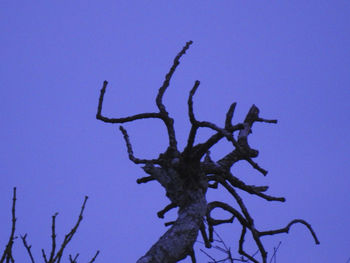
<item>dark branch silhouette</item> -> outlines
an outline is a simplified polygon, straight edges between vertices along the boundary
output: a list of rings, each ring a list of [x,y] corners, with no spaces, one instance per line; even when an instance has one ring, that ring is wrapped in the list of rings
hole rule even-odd
[[[167,222],[165,226],[171,226],[137,263],[159,262],[166,263],[177,262],[190,255],[192,262],[196,262],[193,246],[200,231],[206,247],[210,247],[214,240],[213,235],[215,226],[236,221],[242,226],[241,236],[238,242],[239,247],[238,251],[242,256],[241,261],[259,262],[254,255],[244,251],[244,241],[247,231],[251,233],[263,263],[267,262],[267,253],[261,240],[262,236],[287,233],[293,224],[300,223],[306,226],[312,235],[316,244],[319,244],[316,234],[307,222],[299,219],[293,220],[285,227],[276,230],[261,231],[255,228],[254,220],[250,214],[243,200],[235,189],[239,189],[266,200],[284,202],[285,198],[268,195],[264,193],[268,190],[268,186],[248,185],[230,173],[231,166],[240,161],[245,161],[264,176],[268,172],[253,160],[260,153],[248,144],[248,136],[252,133],[253,123],[277,123],[277,120],[264,119],[259,116],[258,106],[252,105],[242,123],[232,124],[236,103],[231,104],[226,114],[225,122],[223,127],[207,121],[199,121],[194,115],[193,98],[200,84],[198,79],[190,91],[188,99],[188,114],[191,125],[186,145],[182,153],[177,147],[174,125],[174,121],[170,116],[162,100],[181,58],[189,48],[193,41],[189,41],[177,55],[158,92],[155,102],[160,112],[142,113],[126,117],[114,118],[109,118],[102,115],[102,105],[108,82],[104,80],[99,99],[96,117],[103,122],[117,124],[150,118],[157,118],[163,121],[167,129],[169,140],[169,147],[156,159],[149,160],[136,158],[133,152],[128,133],[121,125],[120,128],[125,140],[130,160],[136,164],[144,164],[143,170],[149,175],[138,179],[136,183],[145,183],[156,180],[165,188],[170,204],[158,212],[158,217],[163,218],[167,211],[178,207],[178,216],[176,221]],[[230,193],[235,200],[237,208],[223,202],[215,201],[207,203],[206,194],[208,187],[215,189],[220,185]],[[224,137],[232,146],[233,150],[214,162],[210,156],[210,149]],[[214,134],[202,143],[195,144],[196,132],[201,128],[207,128],[213,130]],[[217,208],[223,209],[232,215],[227,219],[214,219],[210,213]],[[208,238],[206,233],[204,221],[208,223]]]
[[[0,263],[7,262],[5,263],[14,262],[14,259],[12,253],[12,249],[14,242],[15,238],[15,233],[16,223],[17,219],[15,214],[16,198],[16,187],[13,188],[12,209],[11,208],[12,216],[12,224],[10,236],[8,242],[2,255],[0,261]]]
[[[42,256],[45,263],[60,263],[65,249],[72,239],[76,233],[79,226],[83,218],[83,214],[88,197],[86,195],[79,214],[78,219],[74,226],[68,234],[66,234],[64,239],[57,252],[56,251],[57,244],[56,235],[56,218],[58,214],[57,212],[52,216],[51,233],[51,250],[48,255],[42,248]],[[14,263],[15,260],[12,254],[12,249],[14,242],[15,238],[16,222],[15,212],[16,208],[16,186],[13,191],[12,216],[12,225],[11,232],[9,240],[1,257],[0,263],[4,262],[9,263],[9,262]],[[31,263],[36,263],[31,250],[32,246],[27,243],[27,233],[21,237],[24,246],[28,254]],[[71,263],[77,263],[77,258],[79,255],[78,253],[74,258],[69,254],[69,259]],[[93,257],[88,263],[93,263],[100,252],[98,250]]]
[[[202,249],[199,250],[213,261],[208,261],[208,263],[222,263],[226,262],[230,263],[239,262],[247,262],[249,261],[242,256],[239,258],[234,258],[231,251],[231,248],[227,246],[225,242],[221,237],[215,230],[214,232],[217,238],[212,241],[216,243],[219,245],[214,245],[213,248],[225,254],[226,257],[221,259],[216,260],[215,258],[214,258],[208,253]]]

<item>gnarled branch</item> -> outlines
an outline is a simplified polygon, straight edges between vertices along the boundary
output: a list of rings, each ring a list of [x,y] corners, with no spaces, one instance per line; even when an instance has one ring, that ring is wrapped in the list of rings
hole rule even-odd
[[[97,119],[111,123],[120,123],[129,122],[140,119],[153,118],[159,118],[166,124],[169,140],[169,145],[165,152],[159,155],[157,159],[148,160],[135,158],[129,138],[125,129],[121,125],[120,129],[124,136],[130,160],[137,164],[146,164],[142,167],[149,176],[143,177],[137,180],[138,184],[156,180],[165,190],[170,202],[164,209],[158,212],[158,217],[163,218],[165,213],[173,208],[178,208],[178,216],[176,220],[164,224],[171,227],[164,234],[137,263],[174,263],[188,256],[195,262],[193,245],[200,230],[206,247],[210,247],[213,240],[214,226],[226,223],[233,223],[235,218],[242,227],[238,251],[242,256],[242,261],[248,259],[254,262],[258,262],[254,255],[247,254],[243,248],[245,235],[249,229],[261,256],[262,262],[266,263],[267,253],[260,238],[265,235],[272,235],[288,232],[291,225],[295,223],[301,223],[307,226],[317,242],[317,237],[309,224],[302,220],[294,220],[284,228],[261,232],[255,228],[254,220],[240,195],[235,191],[238,189],[268,201],[277,201],[284,202],[285,198],[272,196],[265,193],[269,186],[262,186],[248,185],[231,173],[230,169],[237,162],[243,160],[247,161],[254,168],[264,175],[268,172],[251,159],[258,157],[259,152],[248,145],[248,138],[255,122],[277,123],[277,121],[260,118],[258,106],[252,105],[243,122],[235,124],[231,123],[237,103],[232,103],[227,112],[223,128],[213,123],[206,121],[198,121],[194,115],[193,98],[201,82],[197,80],[190,91],[188,99],[188,114],[191,125],[186,146],[182,152],[178,151],[172,117],[170,118],[162,99],[181,57],[185,54],[193,41],[189,41],[176,56],[172,66],[166,76],[156,98],[156,102],[159,112],[151,113],[143,113],[123,118],[109,119],[101,115],[102,104],[107,82],[104,83],[100,96],[97,114]],[[221,186],[233,197],[238,209],[224,202],[214,201],[207,204],[206,195],[208,187],[215,189]],[[217,161],[213,161],[210,157],[210,149],[224,137],[232,146],[233,150]],[[197,132],[201,128],[208,128],[216,132],[203,143],[195,144]],[[211,212],[217,208],[223,209],[232,215],[227,219],[212,218]],[[207,237],[204,222],[208,223],[209,238]]]
[[[125,117],[117,118],[109,118],[102,115],[102,108],[104,96],[108,83],[107,81],[104,81],[100,94],[97,112],[96,117],[97,119],[107,123],[123,123],[130,122],[135,120],[151,118],[156,118],[161,119],[164,123],[167,129],[169,138],[169,145],[173,150],[177,150],[177,144],[174,127],[174,121],[169,115],[162,101],[164,94],[170,83],[170,81],[177,67],[180,64],[179,59],[184,55],[186,51],[192,43],[192,41],[189,41],[178,54],[175,58],[172,66],[166,76],[162,86],[159,88],[157,97],[156,98],[156,104],[160,112],[148,113],[143,113]]]

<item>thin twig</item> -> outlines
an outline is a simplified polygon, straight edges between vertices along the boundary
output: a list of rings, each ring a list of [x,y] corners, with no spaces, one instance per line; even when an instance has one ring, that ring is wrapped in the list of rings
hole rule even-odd
[[[56,246],[56,241],[55,224],[56,218],[58,214],[59,213],[55,213],[52,217],[52,233],[51,238],[52,246],[50,255],[49,262],[52,262],[53,259],[55,254]]]
[[[274,263],[276,263],[276,258],[277,252],[282,242],[280,241],[278,245],[276,246],[278,247],[274,247],[274,251],[272,256],[270,260],[270,263],[272,263],[273,258],[274,259]]]
[[[101,252],[98,250],[95,254],[93,258],[89,261],[89,263],[93,263],[99,254]]]
[[[11,213],[12,217],[11,224],[11,231],[10,236],[3,253],[0,260],[0,263],[3,263],[6,258],[6,263],[11,262],[9,261],[14,262],[14,259],[12,253],[12,249],[15,237],[16,221],[17,221],[15,213],[16,200],[16,187],[14,187],[13,190],[12,206]]]
[[[70,263],[77,263],[77,261],[76,261],[79,255],[79,254],[78,252],[74,258],[73,259],[72,255],[69,255],[69,257]]]
[[[72,229],[65,237],[63,241],[59,250],[53,260],[53,262],[55,262],[59,263],[63,254],[65,248],[71,240],[74,235],[76,232],[83,218],[83,213],[85,209],[86,201],[87,203],[88,196],[85,196],[85,198],[83,204],[81,208],[80,215],[79,213],[78,219],[75,225]]]
[[[189,48],[190,46],[193,42],[192,41],[188,41],[184,47],[182,49],[177,55],[174,60],[173,64],[170,69],[168,73],[167,73],[164,81],[162,85],[159,89],[158,94],[156,98],[156,103],[161,113],[162,112],[166,112],[165,106],[163,104],[162,100],[165,92],[170,83],[170,81],[177,67],[180,63],[179,61],[180,59],[186,52]]]
[[[32,263],[35,263],[35,261],[31,252],[31,245],[28,245],[26,240],[27,234],[23,235],[25,236],[21,236],[22,241],[24,246],[25,247],[30,258]]]
[[[129,136],[126,130],[123,126],[120,126],[119,128],[123,135],[124,139],[126,143],[128,153],[129,157],[130,160],[136,164],[143,164],[150,163],[154,163],[156,164],[160,162],[156,159],[149,160],[145,159],[140,159],[135,157],[133,151],[132,146],[129,139]]]

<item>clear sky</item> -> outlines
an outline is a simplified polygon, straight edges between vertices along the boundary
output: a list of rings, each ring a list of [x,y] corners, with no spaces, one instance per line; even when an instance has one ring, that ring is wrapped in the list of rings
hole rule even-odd
[[[255,103],[260,109],[262,118],[278,118],[279,124],[256,124],[250,139],[251,146],[261,151],[256,161],[270,173],[265,178],[243,162],[233,167],[232,172],[247,183],[269,185],[269,194],[287,197],[287,203],[269,203],[248,195],[242,195],[260,230],[283,227],[293,218],[303,218],[312,224],[322,244],[317,247],[303,226],[295,226],[289,233],[263,239],[269,252],[282,240],[277,259],[279,263],[336,262],[345,263],[350,256],[349,218],[350,214],[350,138],[349,134],[350,90],[350,2],[345,0],[277,1],[159,1],[113,1],[109,0],[93,1],[17,1],[1,0],[0,5],[1,60],[0,69],[0,137],[1,141],[0,156],[0,247],[4,247],[9,234],[12,187],[18,187],[17,215],[18,219],[17,235],[27,233],[35,257],[41,258],[41,248],[49,249],[51,216],[58,211],[57,230],[60,241],[75,222],[85,195],[89,196],[84,221],[66,253],[80,252],[80,262],[87,262],[98,249],[102,251],[97,262],[135,262],[165,231],[164,222],[156,217],[156,212],[168,203],[163,189],[155,182],[137,186],[136,179],[144,175],[143,170],[129,161],[123,139],[116,126],[100,122],[95,119],[99,90],[104,80],[109,80],[103,113],[111,118],[156,110],[155,96],[174,57],[188,39],[195,42],[183,58],[164,98],[167,108],[174,119],[179,144],[183,147],[189,128],[186,104],[188,93],[196,79],[202,81],[194,100],[196,117],[223,125],[225,113],[232,102],[238,102],[234,122],[242,121],[250,106]],[[126,124],[137,157],[143,158],[156,157],[167,148],[166,132],[162,123],[155,119]],[[238,248],[236,240],[239,228],[236,223],[217,228],[234,251]],[[29,262],[26,253],[18,239],[14,251],[18,262]],[[221,190],[209,193],[208,201],[219,200],[234,202]],[[222,142],[212,154],[217,159],[230,151],[230,146]],[[197,250],[198,262],[206,262],[207,258]],[[164,220],[171,221],[177,216],[174,210]],[[202,141],[209,134],[203,130]],[[248,246],[251,253],[256,248]]]

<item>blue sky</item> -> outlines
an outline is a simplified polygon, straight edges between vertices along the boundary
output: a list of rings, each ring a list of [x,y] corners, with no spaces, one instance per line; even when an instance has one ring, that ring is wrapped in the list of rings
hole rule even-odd
[[[249,144],[260,151],[257,162],[270,172],[265,178],[243,162],[233,167],[232,172],[247,183],[269,185],[269,194],[287,197],[287,203],[268,203],[243,194],[249,210],[261,229],[284,227],[292,218],[303,218],[312,224],[322,244],[317,247],[308,232],[301,226],[294,227],[289,234],[264,239],[268,252],[282,240],[277,262],[345,262],[350,256],[348,219],[350,212],[349,146],[350,78],[350,3],[346,1],[153,1],[12,1],[2,0],[0,4],[1,59],[0,74],[0,117],[1,123],[0,182],[0,246],[4,247],[9,234],[12,187],[18,186],[18,234],[27,233],[35,256],[41,258],[41,248],[49,249],[51,216],[58,211],[57,230],[61,239],[74,223],[85,195],[89,196],[84,220],[67,253],[80,252],[80,262],[87,262],[97,249],[101,250],[98,262],[134,262],[143,255],[166,229],[155,213],[168,203],[163,189],[155,182],[137,186],[136,179],[144,175],[142,169],[129,161],[123,139],[116,126],[102,123],[95,119],[99,90],[104,80],[109,80],[103,112],[106,116],[117,117],[155,110],[155,96],[174,57],[188,39],[195,42],[182,59],[164,99],[167,108],[174,119],[179,145],[183,146],[190,127],[186,109],[187,96],[195,80],[200,80],[201,84],[194,99],[196,118],[222,124],[229,105],[234,101],[238,102],[234,122],[242,121],[250,106],[255,103],[260,109],[262,117],[279,119],[278,125],[256,124]],[[157,119],[126,124],[136,155],[143,158],[156,157],[167,148],[166,129]],[[218,231],[235,252],[237,247],[236,237],[240,227],[235,224],[218,227]],[[208,193],[208,201],[221,200],[234,203],[221,189]],[[221,142],[213,151],[213,158],[219,158],[230,151],[230,145]],[[18,263],[28,259],[22,245],[17,241],[14,252]],[[197,250],[198,262],[206,262],[206,257]],[[177,215],[173,210],[165,219],[170,222]],[[204,140],[210,133],[204,130],[198,140]]]

